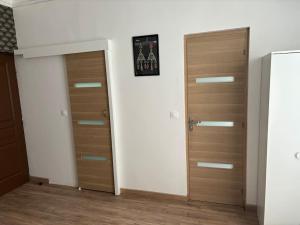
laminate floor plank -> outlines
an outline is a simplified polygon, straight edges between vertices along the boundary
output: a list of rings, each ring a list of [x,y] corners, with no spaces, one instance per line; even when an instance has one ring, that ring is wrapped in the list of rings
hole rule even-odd
[[[131,194],[125,194],[121,196],[115,196],[111,194],[86,190],[80,191],[76,189],[50,185],[39,185],[28,183],[5,195],[0,197],[0,225],[100,225],[200,225],[258,225],[256,213],[252,212],[245,212],[241,207],[207,203],[194,201],[188,202],[177,200],[158,199],[147,196],[142,196]]]

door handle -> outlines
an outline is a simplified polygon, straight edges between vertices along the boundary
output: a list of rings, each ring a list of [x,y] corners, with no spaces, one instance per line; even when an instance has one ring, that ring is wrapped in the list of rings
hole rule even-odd
[[[189,127],[189,131],[192,131],[193,129],[193,120],[189,117],[188,125]]]
[[[108,112],[105,108],[105,110],[102,111],[104,112],[102,112],[104,117],[107,118],[108,114]]]
[[[189,116],[188,126],[189,124],[189,131],[192,131],[193,130],[193,126],[196,125],[200,124],[202,122],[198,120],[199,121],[192,120]]]

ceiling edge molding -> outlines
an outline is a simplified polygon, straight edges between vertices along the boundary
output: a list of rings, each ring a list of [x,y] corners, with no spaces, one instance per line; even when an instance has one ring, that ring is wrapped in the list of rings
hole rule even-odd
[[[12,0],[0,0],[0,5],[9,6],[7,7],[12,7]]]
[[[18,48],[20,49],[14,51],[15,55],[23,55],[24,58],[31,58],[42,57],[53,56],[69,54],[94,51],[109,50],[110,48],[110,41],[106,39],[94,39],[96,40],[83,41],[58,44],[50,45],[46,45],[34,47],[24,48]]]
[[[50,1],[54,1],[52,0],[12,0],[12,6],[13,8],[25,6],[30,5],[42,3]],[[1,1],[2,1],[4,0],[0,0]]]

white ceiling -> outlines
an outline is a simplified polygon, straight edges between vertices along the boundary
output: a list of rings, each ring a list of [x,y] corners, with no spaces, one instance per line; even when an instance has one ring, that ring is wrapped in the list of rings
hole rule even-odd
[[[0,4],[12,7],[16,7],[25,5],[37,3],[45,1],[50,1],[48,0],[0,0]]]
[[[11,8],[12,4],[12,0],[0,0],[0,3],[1,5],[10,6]]]

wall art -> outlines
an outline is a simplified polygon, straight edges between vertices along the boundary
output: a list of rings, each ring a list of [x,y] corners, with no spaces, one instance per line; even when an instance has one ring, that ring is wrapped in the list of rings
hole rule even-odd
[[[155,76],[160,75],[159,60],[159,41],[157,33],[156,35],[137,36],[132,38],[133,44],[134,66],[135,76]]]

